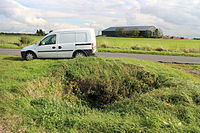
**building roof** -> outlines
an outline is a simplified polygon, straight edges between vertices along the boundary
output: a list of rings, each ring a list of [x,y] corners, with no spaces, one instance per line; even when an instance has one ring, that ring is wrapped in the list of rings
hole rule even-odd
[[[157,29],[156,28],[155,26],[122,26],[118,27],[110,27],[102,31],[116,31],[117,28],[124,28],[122,29],[129,31],[127,30],[138,29],[140,31],[153,30]]]

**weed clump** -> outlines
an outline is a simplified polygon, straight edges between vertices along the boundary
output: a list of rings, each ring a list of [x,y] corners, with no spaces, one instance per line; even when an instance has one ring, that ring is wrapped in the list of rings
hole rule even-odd
[[[134,45],[130,47],[132,48],[130,49],[136,50],[140,50],[141,49],[138,45]]]
[[[161,47],[159,47],[154,50],[156,51],[165,51],[167,50]]]
[[[27,36],[22,36],[19,41],[20,41],[21,44],[30,44],[34,41],[31,37]]]
[[[105,44],[101,44],[100,47],[103,48],[109,48],[109,46]]]
[[[102,106],[106,104],[110,104],[117,100],[119,100],[126,97],[130,98],[137,94],[145,93],[150,91],[154,89],[161,88],[165,84],[166,80],[162,77],[144,70],[143,68],[135,65],[126,64],[122,62],[118,61],[111,60],[98,58],[89,58],[84,60],[85,62],[82,61],[82,59],[78,59],[64,66],[66,71],[65,78],[65,82],[67,94],[72,93],[76,94],[80,98],[85,100],[95,106]]]
[[[137,45],[134,45],[130,47],[132,48],[130,49],[135,50],[141,50],[150,51],[154,49],[150,46],[149,45],[145,46],[142,47]]]

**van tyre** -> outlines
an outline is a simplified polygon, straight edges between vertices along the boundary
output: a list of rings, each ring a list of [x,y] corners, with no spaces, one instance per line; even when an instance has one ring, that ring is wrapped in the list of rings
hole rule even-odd
[[[86,57],[86,54],[80,51],[79,51],[75,53],[74,58]]]
[[[32,52],[27,52],[25,58],[27,61],[32,61],[30,60],[36,59],[36,55]]]

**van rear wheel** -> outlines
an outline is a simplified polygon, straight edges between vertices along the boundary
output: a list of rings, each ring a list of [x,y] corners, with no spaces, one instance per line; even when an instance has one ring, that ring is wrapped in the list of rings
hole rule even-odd
[[[27,61],[32,61],[30,60],[36,59],[36,55],[32,52],[27,52],[25,58]]]
[[[75,53],[74,58],[86,57],[85,53],[79,51]]]

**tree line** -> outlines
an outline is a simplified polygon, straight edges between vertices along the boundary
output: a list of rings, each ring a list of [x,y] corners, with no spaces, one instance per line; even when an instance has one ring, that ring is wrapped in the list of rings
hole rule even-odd
[[[0,35],[23,35],[36,36],[42,36],[46,35],[45,31],[41,29],[38,29],[35,33],[29,34],[31,33],[10,33],[0,32]],[[51,32],[51,31],[50,30],[50,32]]]

